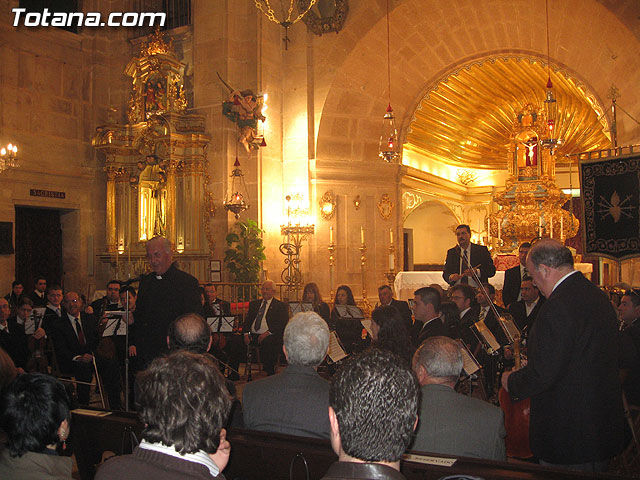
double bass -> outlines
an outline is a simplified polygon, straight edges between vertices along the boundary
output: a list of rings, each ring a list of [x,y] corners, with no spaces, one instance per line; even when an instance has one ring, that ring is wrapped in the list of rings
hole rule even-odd
[[[498,393],[499,404],[505,415],[505,427],[506,433],[505,444],[507,456],[525,459],[533,457],[530,447],[529,440],[530,402],[529,398],[513,402],[510,397],[508,392],[501,387]],[[510,339],[514,352],[514,361],[516,370],[521,367],[521,350],[520,346],[521,336],[517,328],[513,331],[508,331],[505,327],[506,317],[511,315],[500,315],[475,271],[462,254],[461,256],[483,295],[487,300],[491,310],[498,321],[508,339]]]

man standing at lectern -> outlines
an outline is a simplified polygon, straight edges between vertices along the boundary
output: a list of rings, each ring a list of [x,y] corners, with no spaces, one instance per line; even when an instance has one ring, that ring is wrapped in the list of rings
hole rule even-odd
[[[496,269],[490,254],[486,246],[478,245],[470,242],[471,235],[470,226],[461,223],[456,229],[456,234],[458,245],[448,250],[445,263],[443,275],[444,280],[451,285],[462,283],[470,285],[477,288],[478,286],[474,280],[470,267],[474,269],[481,282],[486,282],[495,275]]]

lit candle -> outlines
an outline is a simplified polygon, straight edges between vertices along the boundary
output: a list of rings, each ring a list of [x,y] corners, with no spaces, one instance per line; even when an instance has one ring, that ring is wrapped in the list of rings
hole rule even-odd
[[[502,221],[498,220],[498,240],[502,239],[501,238],[501,222]]]
[[[491,236],[490,233],[490,219],[491,218],[487,217],[487,238],[488,242],[487,242],[488,244]]]
[[[365,227],[361,226],[360,237],[361,235],[361,244],[365,245],[364,244],[365,242],[365,235],[364,228]]]
[[[393,229],[391,229],[389,230],[390,234],[390,243],[392,246],[394,242],[393,239]]]
[[[564,241],[563,223],[563,215],[561,215],[560,220],[560,240],[563,241]]]
[[[550,216],[550,238],[553,239],[553,218],[554,217]]]
[[[540,237],[541,239],[542,235],[542,218],[543,217],[539,216],[539,220],[538,237]]]
[[[333,233],[333,226],[330,226],[330,232],[329,230],[330,236],[330,244],[333,244],[334,240]]]

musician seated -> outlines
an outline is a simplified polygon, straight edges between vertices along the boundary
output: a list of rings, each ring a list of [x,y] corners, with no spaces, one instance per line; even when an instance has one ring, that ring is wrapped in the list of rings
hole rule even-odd
[[[459,343],[447,337],[438,336],[428,338],[420,347],[413,357],[413,368],[421,387],[419,421],[411,449],[424,452],[498,460],[506,461],[504,414],[499,408],[481,400],[457,393],[454,389],[463,367],[463,360]]]
[[[363,327],[361,323],[360,319],[356,319],[347,317],[341,317],[335,305],[348,305],[355,306],[355,302],[353,294],[350,288],[346,285],[342,285],[337,288],[334,307],[331,313],[331,321],[329,325],[331,329],[335,330],[337,336],[341,342],[346,353],[350,354],[355,351],[361,350],[363,346],[362,335],[362,331]]]
[[[93,380],[93,370],[94,352],[98,344],[99,339],[98,324],[94,316],[81,311],[82,301],[76,292],[69,292],[64,295],[63,305],[65,309],[65,313],[54,325],[51,336],[58,364],[62,374],[67,375],[73,375],[78,381],[89,383]],[[96,357],[98,368],[103,378],[111,409],[121,409],[120,391],[121,390],[117,363],[112,359]],[[90,385],[78,384],[76,389],[78,401],[81,405],[88,405],[90,398]]]
[[[393,293],[391,287],[385,284],[378,287],[379,306],[384,306],[389,305],[397,309],[404,321],[407,330],[411,330],[413,323],[411,310],[407,302],[393,298]]]
[[[503,308],[499,306],[494,302],[495,298],[495,287],[487,282],[481,283],[484,288],[484,293],[482,289],[478,289],[476,293],[476,299],[480,307],[478,314],[478,320],[483,320],[485,324],[496,338],[501,345],[505,345],[507,343],[507,338],[498,321],[496,313],[501,316],[508,312]]]
[[[449,291],[451,301],[456,304],[459,312],[459,329],[460,337],[470,349],[472,353],[477,354],[481,347],[480,343],[476,336],[472,332],[471,328],[477,321],[479,308],[476,301],[475,291],[471,286],[464,284],[459,284],[452,287]]]
[[[314,312],[318,313],[329,325],[331,320],[331,316],[329,307],[323,300],[319,289],[316,283],[307,283],[303,290],[302,301],[306,303],[311,303],[313,307]]]
[[[520,292],[522,300],[512,303],[509,307],[509,312],[513,317],[517,325],[524,334],[529,332],[545,299],[540,294],[539,290],[530,276],[526,276],[522,279]]]
[[[106,295],[102,298],[95,300],[86,308],[85,312],[95,315],[100,318],[105,311],[121,310],[120,297],[119,295],[121,286],[121,282],[117,280],[110,280],[106,286]]]
[[[17,309],[18,304],[24,293],[24,287],[23,283],[15,279],[12,283],[12,287],[11,291],[4,297],[8,302],[11,310],[14,311]]]
[[[25,341],[28,346],[26,353],[28,360],[25,370],[30,371],[39,371],[43,373],[48,373],[47,368],[47,362],[44,350],[46,339],[46,333],[42,326],[42,319],[32,317],[33,307],[33,303],[29,297],[22,297],[19,303],[16,316],[7,320],[11,327],[15,322],[15,326],[24,332],[24,336],[19,340],[23,343],[23,348]]]
[[[0,297],[0,348],[4,349],[11,358],[20,373],[23,373],[27,368],[27,363],[29,359],[29,351],[27,343],[27,337],[24,330],[24,321],[21,325],[16,319],[18,317],[10,317],[10,308],[6,299]],[[30,314],[32,302],[27,298],[23,298],[22,301],[28,301],[27,306]],[[21,307],[24,315],[26,307]]]
[[[49,332],[53,325],[63,314],[61,304],[63,297],[63,291],[62,287],[56,284],[53,284],[47,287],[47,304],[43,313],[42,326],[46,332]]]
[[[420,345],[424,340],[431,336],[435,336],[446,335],[446,330],[440,316],[440,311],[441,297],[438,291],[431,287],[422,287],[414,292],[414,302],[413,306],[415,322],[413,330],[413,334],[416,345]]]
[[[282,347],[283,333],[289,318],[289,314],[287,305],[274,297],[276,288],[275,282],[266,279],[261,288],[262,300],[255,300],[250,302],[248,312],[244,323],[243,330],[245,346],[251,344],[259,348],[262,362],[267,375],[273,375],[275,371],[275,365]],[[236,366],[231,366],[236,370]]]

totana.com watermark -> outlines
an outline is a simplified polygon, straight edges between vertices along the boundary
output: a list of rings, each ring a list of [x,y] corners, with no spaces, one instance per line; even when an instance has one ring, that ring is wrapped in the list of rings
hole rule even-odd
[[[13,26],[39,27],[43,26],[64,27],[102,27],[106,26],[115,27],[121,27],[164,26],[166,21],[166,13],[160,12],[114,12],[110,13],[105,22],[100,12],[88,12],[84,13],[80,12],[51,12],[46,8],[41,12],[27,12],[25,8],[13,8],[14,17]]]

